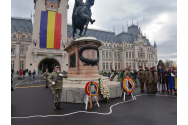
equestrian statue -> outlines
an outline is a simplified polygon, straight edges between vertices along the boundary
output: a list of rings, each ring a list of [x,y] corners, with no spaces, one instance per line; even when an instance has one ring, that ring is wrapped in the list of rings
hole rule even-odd
[[[75,39],[75,33],[77,33],[77,29],[81,30],[80,31],[79,36],[85,36],[86,34],[87,29],[89,22],[92,24],[96,21],[94,20],[92,20],[91,17],[92,13],[90,8],[94,5],[94,1],[96,0],[86,0],[85,4],[83,1],[84,0],[75,0],[75,3],[72,16],[72,26],[73,30],[72,35],[73,35],[73,39]],[[84,31],[84,27],[85,25],[85,30],[84,35],[82,35],[83,29]]]

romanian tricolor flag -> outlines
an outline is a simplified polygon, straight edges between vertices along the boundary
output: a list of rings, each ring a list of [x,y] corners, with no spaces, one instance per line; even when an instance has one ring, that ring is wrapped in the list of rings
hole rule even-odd
[[[41,15],[40,28],[40,48],[49,48],[60,49],[61,33],[61,21],[62,15],[56,12],[50,11],[41,11]]]

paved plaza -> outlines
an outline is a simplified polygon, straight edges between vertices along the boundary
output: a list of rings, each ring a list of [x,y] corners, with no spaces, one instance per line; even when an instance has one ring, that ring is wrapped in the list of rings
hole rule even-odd
[[[92,109],[85,110],[85,104],[61,103],[62,109],[54,111],[53,97],[51,88],[45,89],[45,82],[42,76],[37,78],[35,82],[29,82],[28,79],[17,81],[13,83],[16,85],[16,89],[11,94],[11,119],[12,125],[83,125],[87,124],[88,125],[131,125],[177,125],[177,97],[172,94],[163,94],[159,93],[154,95],[149,95],[146,93],[140,93],[140,88],[135,88],[134,94],[137,99],[132,101],[131,96],[126,96],[126,101],[123,101],[122,97],[112,99],[111,103],[108,104],[104,101],[100,101],[100,109],[93,103]]]

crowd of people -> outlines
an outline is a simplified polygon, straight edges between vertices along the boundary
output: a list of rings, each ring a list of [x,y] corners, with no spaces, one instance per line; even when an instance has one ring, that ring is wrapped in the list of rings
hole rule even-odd
[[[150,68],[146,67],[144,71],[143,66],[139,66],[139,71],[135,70],[131,70],[131,67],[128,67],[123,70],[120,75],[120,76],[122,79],[123,80],[118,80],[119,77],[115,77],[119,75],[118,74],[117,70],[112,70],[112,73],[109,72],[109,73],[104,72],[103,76],[110,77],[108,78],[112,81],[119,81],[121,82],[127,77],[131,78],[134,82],[136,87],[138,86],[138,79],[140,84],[140,89],[142,93],[146,90],[148,94],[152,94],[157,92],[168,93],[168,94],[174,92],[176,95],[177,91],[177,66],[175,66],[171,68],[162,69],[162,68],[160,65],[157,70],[156,67],[152,67]],[[116,78],[118,79],[115,79]],[[113,80],[114,79],[116,80]]]

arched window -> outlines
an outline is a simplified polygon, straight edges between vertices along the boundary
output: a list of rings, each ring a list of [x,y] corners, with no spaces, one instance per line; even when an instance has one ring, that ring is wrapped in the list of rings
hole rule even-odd
[[[51,5],[51,9],[55,8],[53,7],[55,6]]]
[[[106,58],[108,58],[108,52],[106,50]]]
[[[20,61],[20,69],[23,70],[24,68],[24,61]]]
[[[103,50],[102,53],[102,58],[105,58],[105,54]]]
[[[25,35],[22,35],[22,38],[25,38]]]
[[[14,33],[13,38],[16,38],[16,34],[15,35]]]
[[[115,63],[115,69],[117,69],[117,63]]]
[[[31,37],[29,34],[28,38],[30,39]]]

